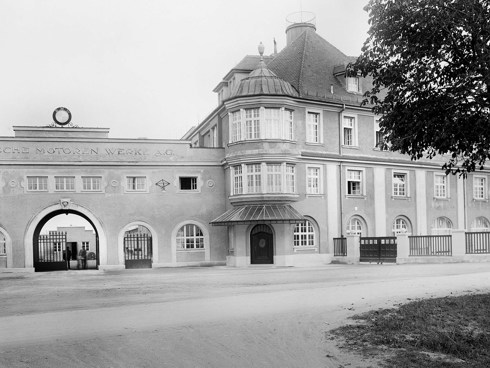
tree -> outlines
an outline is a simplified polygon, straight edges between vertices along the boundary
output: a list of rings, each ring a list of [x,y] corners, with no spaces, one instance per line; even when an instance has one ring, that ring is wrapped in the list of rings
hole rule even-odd
[[[361,54],[357,61],[349,66],[349,74],[354,75],[370,76],[373,80],[372,88],[365,93],[364,105],[371,104],[374,113],[381,115],[380,126],[390,150],[410,155],[413,160],[443,155],[445,172],[465,174],[483,166],[490,156],[490,0],[370,0],[365,9],[369,14],[370,29]]]

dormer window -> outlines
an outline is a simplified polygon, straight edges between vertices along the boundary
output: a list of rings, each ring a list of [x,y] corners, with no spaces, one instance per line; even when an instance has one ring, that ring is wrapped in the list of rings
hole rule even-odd
[[[358,77],[346,77],[346,81],[347,89],[348,92],[359,93],[361,92],[360,85],[360,78]]]

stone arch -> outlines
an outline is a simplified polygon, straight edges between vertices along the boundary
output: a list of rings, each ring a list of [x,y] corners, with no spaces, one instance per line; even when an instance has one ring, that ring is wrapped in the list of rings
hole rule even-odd
[[[119,265],[124,265],[125,263],[123,247],[124,247],[124,236],[126,231],[135,226],[143,226],[147,228],[150,232],[152,237],[152,263],[158,263],[159,256],[158,249],[158,236],[156,230],[152,226],[147,223],[143,221],[135,221],[125,225],[118,234],[118,246],[117,250],[118,254],[118,261]]]
[[[60,202],[49,206],[43,209],[31,218],[28,222],[24,238],[25,264],[25,268],[33,268],[34,264],[33,253],[33,238],[40,225],[44,225],[48,220],[60,214],[69,213],[78,215],[86,219],[93,227],[98,237],[99,249],[98,248],[99,265],[102,266],[107,265],[107,253],[108,249],[107,244],[107,238],[101,222],[91,211],[84,207],[74,203],[69,200],[60,200]]]
[[[8,232],[1,226],[0,227],[0,233],[1,233],[5,236],[6,256],[6,268],[11,268],[12,266],[12,260],[13,262],[12,253],[13,249],[12,248],[12,240]]]
[[[210,261],[210,238],[209,231],[207,227],[204,223],[198,221],[192,220],[186,220],[177,224],[173,229],[171,235],[171,250],[172,264],[177,264],[177,242],[176,240],[178,231],[185,225],[192,224],[198,226],[201,230],[203,234],[204,238],[204,253],[205,253],[204,257],[206,262]]]

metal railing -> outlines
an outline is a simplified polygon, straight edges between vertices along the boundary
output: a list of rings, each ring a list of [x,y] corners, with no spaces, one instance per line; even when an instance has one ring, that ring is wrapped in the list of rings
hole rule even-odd
[[[466,254],[486,254],[490,253],[490,232],[466,232],[465,235],[466,250]]]
[[[410,256],[452,256],[452,235],[429,235],[427,236],[409,236],[409,240]]]
[[[334,256],[347,256],[347,239],[344,237],[340,237],[342,238],[334,238]]]

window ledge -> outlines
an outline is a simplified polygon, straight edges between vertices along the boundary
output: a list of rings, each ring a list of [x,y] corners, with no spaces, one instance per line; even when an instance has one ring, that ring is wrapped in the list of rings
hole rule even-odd
[[[411,200],[411,197],[409,196],[391,196],[391,199],[394,200]]]
[[[175,193],[185,194],[192,193],[201,193],[201,191],[199,190],[179,190]]]
[[[449,201],[452,199],[449,197],[450,198],[446,197],[433,197],[434,200],[439,201]]]
[[[323,142],[307,142],[306,140],[305,145],[318,146],[322,146],[323,144]]]
[[[205,249],[203,248],[199,248],[201,249],[177,249],[177,252],[205,252]]]
[[[347,195],[344,197],[351,199],[367,199],[367,196],[365,195]]]
[[[308,251],[318,251],[318,247],[314,246],[293,246],[294,253],[295,252]]]
[[[259,138],[260,139],[239,140],[241,141],[229,142],[227,145],[228,147],[233,146],[239,144],[248,143],[252,143],[273,142],[278,142],[295,144],[298,142],[295,140],[286,139],[278,138]]]
[[[482,198],[473,198],[473,201],[476,202],[489,202],[488,198],[480,199]]]
[[[343,143],[342,148],[345,149],[351,149],[358,150],[361,148],[357,145],[344,145]]]

